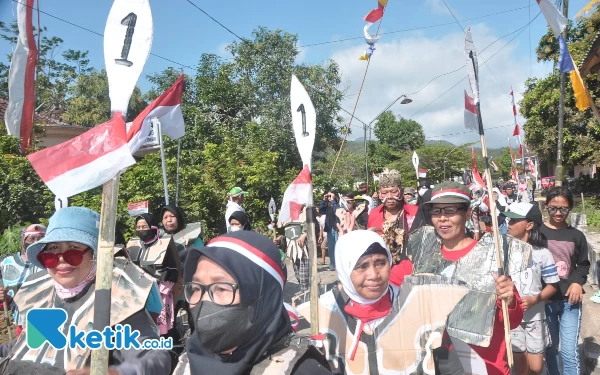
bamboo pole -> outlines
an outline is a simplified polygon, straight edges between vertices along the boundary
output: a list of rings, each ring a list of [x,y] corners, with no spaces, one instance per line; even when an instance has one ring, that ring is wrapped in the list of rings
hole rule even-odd
[[[497,214],[497,208],[495,203],[492,198],[490,202],[490,213],[492,220],[494,243],[496,250],[496,257],[497,261],[498,275],[504,275],[504,270],[503,253],[501,250],[501,246],[499,228]],[[484,173],[488,192],[493,192],[493,185],[490,170],[487,148],[481,115],[480,106],[479,102],[476,104],[477,108],[477,114],[479,125],[480,139],[482,147],[482,154],[484,161]],[[511,340],[510,321],[507,304],[505,300],[501,300],[503,317],[505,340],[507,351],[507,360],[510,372],[513,373],[514,361]]]
[[[94,330],[103,331],[106,327],[110,327],[111,292],[113,268],[114,246],[120,174],[103,184],[98,248],[97,257],[96,285],[94,301],[94,317],[93,326]],[[106,375],[108,370],[109,360],[109,352],[106,347],[102,346],[97,350],[93,350],[91,354],[91,362],[90,375]]]
[[[318,300],[319,296],[317,266],[317,241],[315,231],[315,219],[312,195],[311,193],[311,198],[306,208],[306,216],[308,239],[307,245],[309,245],[311,266],[310,279],[310,302],[311,336],[315,336],[319,334],[318,309]],[[312,182],[310,190],[312,192]]]

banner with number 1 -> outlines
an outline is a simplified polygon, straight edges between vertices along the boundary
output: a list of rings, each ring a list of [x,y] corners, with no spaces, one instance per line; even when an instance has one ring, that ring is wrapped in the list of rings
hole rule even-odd
[[[153,36],[153,24],[151,11],[148,0],[115,0],[111,9],[106,25],[104,35],[104,51],[105,63],[109,84],[109,92],[111,104],[111,112],[117,112],[126,113],[130,98],[150,52]]]

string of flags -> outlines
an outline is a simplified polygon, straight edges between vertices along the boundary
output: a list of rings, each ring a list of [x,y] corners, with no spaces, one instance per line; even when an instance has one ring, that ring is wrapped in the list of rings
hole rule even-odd
[[[365,40],[368,46],[365,50],[363,54],[359,58],[359,60],[369,60],[375,50],[375,44],[379,41],[380,37],[377,35],[372,35],[369,30],[372,25],[383,17],[384,13],[388,0],[378,0],[378,4],[377,8],[372,9],[364,18],[367,23],[364,27],[363,31]]]
[[[580,75],[579,70],[575,68],[575,65],[562,34],[566,27],[568,22],[567,18],[561,13],[551,1],[547,0],[536,0],[539,6],[555,36],[558,39],[560,51],[559,58],[559,68],[561,73],[569,73],[571,78],[573,88],[576,100],[576,106],[581,112],[590,106],[590,102],[582,79]]]

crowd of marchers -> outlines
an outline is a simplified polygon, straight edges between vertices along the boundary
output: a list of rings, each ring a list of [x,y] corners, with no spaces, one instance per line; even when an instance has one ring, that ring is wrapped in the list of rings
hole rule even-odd
[[[331,189],[322,193],[314,207],[292,207],[292,221],[273,224],[273,238],[254,232],[243,202],[247,192],[237,186],[229,191],[225,217],[227,232],[203,244],[199,227],[185,221],[181,208],[169,204],[155,215],[147,213],[135,217],[135,237],[127,241],[118,232],[115,240],[110,313],[110,325],[129,325],[140,333],[139,340],[163,338],[174,340],[171,351],[134,348],[109,350],[109,374],[221,374],[384,374],[389,373],[510,375],[509,357],[514,357],[514,374],[576,375],[581,371],[578,344],[581,325],[583,291],[590,265],[585,234],[569,225],[567,218],[574,205],[572,192],[566,187],[553,187],[542,202],[535,201],[534,185],[528,175],[519,181],[500,181],[490,190],[475,183],[443,182],[433,185],[424,177],[416,187],[404,187],[399,172],[385,171],[373,190],[364,182],[355,191],[341,192]],[[67,323],[59,328],[66,338],[71,324],[83,331],[93,330],[100,214],[84,207],[66,207],[55,212],[47,226],[32,223],[21,231],[21,251],[2,259],[0,300],[9,310],[17,337],[0,347],[0,374],[90,374],[91,348],[54,348],[48,341],[38,348],[30,348],[27,339],[27,312],[39,308],[62,308],[67,314]],[[307,302],[291,307],[283,302],[290,265],[302,296],[310,293],[311,261],[337,274],[338,283],[319,297],[317,307]],[[299,318],[318,327],[319,335],[297,332]],[[309,234],[314,227],[319,256],[313,260]],[[310,309],[318,307],[317,321],[311,321]],[[496,248],[496,234],[502,249]]]

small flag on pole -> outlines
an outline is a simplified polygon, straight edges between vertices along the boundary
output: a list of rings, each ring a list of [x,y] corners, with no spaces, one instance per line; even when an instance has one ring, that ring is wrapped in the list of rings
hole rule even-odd
[[[312,199],[312,187],[310,170],[307,164],[305,164],[304,168],[296,178],[292,182],[285,191],[279,216],[278,223],[284,223],[299,219],[300,214],[303,206],[309,203]]]
[[[465,89],[464,95],[465,93],[465,103],[464,118],[465,128],[471,130],[478,131],[478,126],[477,111],[474,99],[469,96]]]
[[[491,163],[493,168],[494,168],[495,171],[498,171],[499,169],[495,162],[493,160]]]

